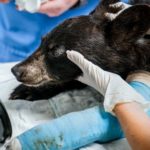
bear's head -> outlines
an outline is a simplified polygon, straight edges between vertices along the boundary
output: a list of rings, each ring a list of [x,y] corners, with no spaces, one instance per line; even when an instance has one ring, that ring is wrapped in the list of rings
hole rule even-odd
[[[18,80],[23,83],[29,85],[33,86],[37,86],[41,85],[45,83],[56,84],[73,80],[82,74],[81,70],[67,58],[66,51],[69,50],[75,50],[83,54],[84,57],[106,70],[111,71],[125,77],[128,72],[138,69],[144,69],[148,71],[150,63],[150,40],[144,37],[146,33],[150,27],[150,7],[147,5],[136,5],[128,8],[122,11],[124,7],[123,5],[116,7],[116,5],[109,5],[108,1],[112,2],[117,0],[108,0],[107,2],[104,0],[97,9],[88,16],[82,16],[75,18],[69,19],[64,22],[57,27],[51,32],[44,37],[40,46],[29,58],[13,67],[12,71]],[[118,14],[113,20],[111,16]]]

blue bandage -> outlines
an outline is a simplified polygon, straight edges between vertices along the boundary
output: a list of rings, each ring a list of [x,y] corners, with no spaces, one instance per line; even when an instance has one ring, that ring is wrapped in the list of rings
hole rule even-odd
[[[98,106],[93,108],[78,112],[72,113],[69,114],[54,120],[50,121],[46,124],[40,125],[32,129],[17,137],[22,147],[22,150],[29,150],[27,149],[34,150],[71,150],[76,149],[96,141],[102,143],[110,141],[124,137],[123,136],[123,132],[117,119],[109,114],[105,112],[103,108]],[[131,82],[130,85],[140,93],[143,95],[146,100],[150,100],[150,87],[142,83],[138,82]],[[150,115],[150,110],[148,113],[149,117]]]

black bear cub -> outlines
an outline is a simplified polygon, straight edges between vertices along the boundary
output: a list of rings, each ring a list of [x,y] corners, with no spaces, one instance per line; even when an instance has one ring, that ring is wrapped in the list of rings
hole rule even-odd
[[[77,66],[67,59],[66,52],[68,50],[75,50],[83,54],[86,58],[94,63],[104,69],[118,74],[125,78],[129,72],[137,70],[143,70],[150,71],[150,39],[147,33],[150,27],[150,6],[145,4],[135,5],[125,9],[124,5],[116,2],[120,2],[117,0],[103,0],[96,10],[88,16],[82,16],[75,18],[69,19],[64,22],[53,30],[53,31],[46,35],[37,51],[24,61],[16,65],[12,70],[18,81],[24,83],[17,87],[11,95],[9,99],[25,99],[31,101],[41,99],[46,99],[56,95],[64,91],[75,89],[80,89],[86,86],[74,80],[74,79],[83,74]],[[116,16],[112,20],[112,16]]]

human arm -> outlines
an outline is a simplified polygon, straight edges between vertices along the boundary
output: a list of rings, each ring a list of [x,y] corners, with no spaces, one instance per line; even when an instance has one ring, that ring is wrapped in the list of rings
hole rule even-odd
[[[48,1],[42,4],[39,10],[39,12],[47,15],[51,17],[59,16],[60,15],[69,9],[76,4],[79,0],[51,0],[53,1],[49,0]]]
[[[78,78],[78,80],[93,87],[102,94],[104,95],[104,104],[105,110],[111,113],[116,115],[120,122],[128,141],[133,149],[134,150],[149,150],[150,148],[150,133],[149,128],[150,124],[150,120],[145,113],[143,109],[146,105],[144,104],[146,104],[141,96],[134,90],[123,80],[117,75],[107,72],[98,67],[87,60],[80,54],[76,52],[69,52],[68,50],[67,55],[68,53],[68,58],[74,62],[75,64],[79,66],[83,73],[83,76]]]
[[[150,120],[141,107],[136,103],[135,102],[131,103],[117,104],[114,110],[114,111],[121,125],[127,139],[129,143],[133,150],[149,150],[150,148],[150,129],[149,131],[150,124]]]
[[[145,114],[141,108],[141,107],[134,103],[133,104],[129,103],[128,104],[124,104],[116,105],[115,109],[114,110],[116,115],[117,115],[120,122],[121,123],[125,133],[126,133],[126,137],[130,138],[130,145],[133,145],[132,148],[135,149],[143,149],[145,150],[150,149],[149,146],[150,140],[149,140],[150,138],[146,138],[149,136],[149,130],[150,122],[149,118]],[[142,87],[143,85],[147,85],[147,87],[150,87],[150,73],[146,72],[137,72],[128,76],[127,81],[130,82],[137,82],[137,81],[142,85],[140,88],[134,83],[132,86],[138,88],[138,90],[141,94],[142,92],[144,97],[146,90],[148,94],[149,93],[147,90]],[[134,147],[134,143],[136,145],[138,145],[138,148]],[[129,125],[132,124],[135,123],[135,125],[133,126]],[[143,135],[143,133],[148,133],[145,135]],[[130,130],[130,132],[126,132],[129,130]],[[148,97],[145,99],[149,99]],[[140,117],[140,122],[139,120]],[[126,111],[127,110],[129,111]],[[124,117],[125,116],[127,117]],[[129,120],[131,121],[128,121]]]
[[[0,2],[5,3],[9,2],[9,0],[0,0]]]
[[[38,12],[49,16],[50,17],[55,17],[60,15],[64,13],[64,12],[77,5],[80,4],[80,0],[32,0],[28,1],[16,0],[16,2],[15,2],[17,6],[18,10],[25,10],[31,13],[33,13]]]

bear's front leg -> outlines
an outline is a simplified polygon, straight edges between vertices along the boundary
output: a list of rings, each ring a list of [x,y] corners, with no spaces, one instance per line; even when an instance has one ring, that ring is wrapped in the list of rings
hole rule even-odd
[[[15,88],[13,92],[11,94],[9,99],[11,100],[24,99],[22,100],[35,101],[44,99],[48,99],[54,96],[55,96],[60,93],[63,92],[75,89],[81,89],[85,87],[85,85],[79,82],[74,80],[75,81],[72,81],[65,83],[57,85],[45,85],[38,87],[30,87],[22,84]]]

